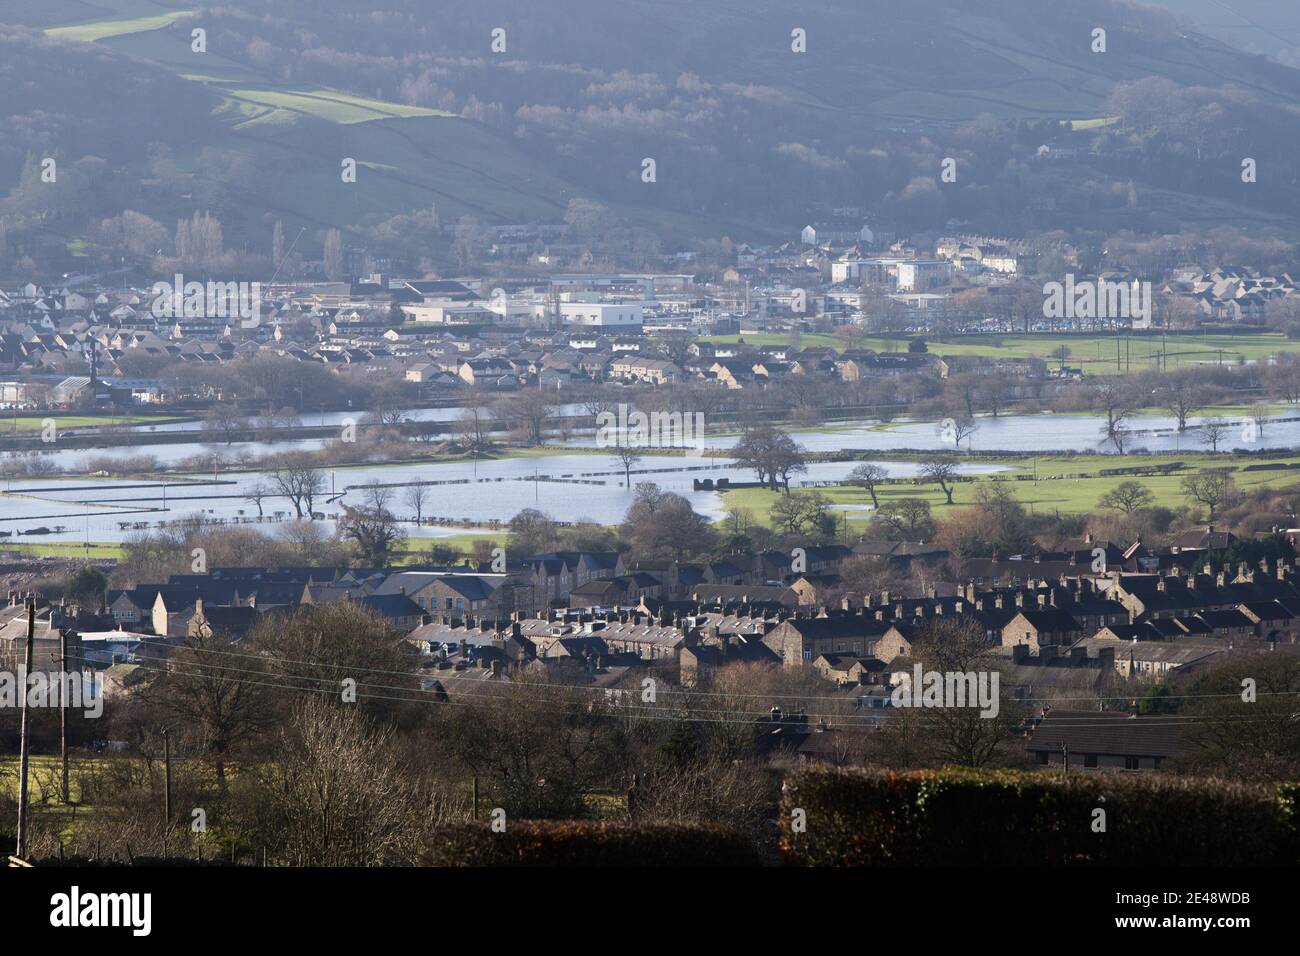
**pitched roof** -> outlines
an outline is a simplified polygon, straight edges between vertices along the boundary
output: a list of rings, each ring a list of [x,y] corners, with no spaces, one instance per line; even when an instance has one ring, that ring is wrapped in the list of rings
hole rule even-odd
[[[1173,756],[1181,751],[1182,722],[1165,716],[1138,716],[1114,712],[1078,711],[1059,711],[1054,709],[1045,716],[1034,730],[1026,749],[1033,751],[1061,752],[1063,747],[1071,754],[1091,754],[1115,756],[1159,757]]]

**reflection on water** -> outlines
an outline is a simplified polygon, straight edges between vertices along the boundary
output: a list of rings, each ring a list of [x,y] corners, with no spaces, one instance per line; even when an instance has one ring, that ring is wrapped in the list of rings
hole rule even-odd
[[[536,507],[565,522],[585,518],[607,525],[619,522],[632,499],[617,459],[600,453],[558,454],[466,462],[326,469],[328,485],[344,504],[359,501],[358,485],[433,480],[423,513],[464,522],[505,521],[525,507]],[[164,513],[162,484],[80,479],[13,480],[7,484],[16,494],[0,497],[0,531],[65,526],[61,533],[18,540],[117,541],[133,533],[132,524],[174,520],[195,514],[232,523],[255,518],[258,508],[244,497],[251,485],[267,482],[264,474],[217,474],[218,484],[169,482]],[[981,419],[970,443],[976,449],[1048,454],[1063,451],[1113,451],[1102,439],[1102,419],[1086,415],[1015,415]],[[929,449],[947,448],[934,422],[898,422],[890,424],[864,423],[816,431],[794,430],[795,439],[809,451]],[[728,461],[691,454],[682,457],[644,456],[632,481],[650,481],[689,498],[697,510],[715,519],[722,516],[721,497],[713,492],[694,492],[693,479],[726,477],[734,481],[751,481],[754,476]],[[1203,450],[1196,424],[1180,435],[1172,418],[1143,415],[1129,420],[1129,448],[1158,452]],[[226,457],[322,447],[320,439],[290,442],[213,445],[198,442],[124,449],[123,454],[148,454],[167,464],[219,449]],[[1288,448],[1300,445],[1300,422],[1273,421],[1254,433],[1241,417],[1226,416],[1232,422],[1219,449],[1255,447]],[[800,481],[840,481],[858,462],[813,463]],[[74,472],[103,450],[56,453],[58,462]],[[463,527],[409,528],[411,535],[433,537],[459,533]],[[460,409],[412,410],[433,420],[454,420]],[[915,463],[882,462],[892,476],[916,474]],[[292,511],[286,499],[268,499],[262,506],[267,515]],[[707,447],[723,450],[735,444],[734,434],[708,437]],[[592,448],[594,436],[574,436],[570,446]],[[317,510],[329,516],[339,511],[338,503],[317,502]],[[399,488],[392,506],[400,516],[408,513]],[[997,467],[975,464],[964,466],[970,472],[997,471]],[[349,416],[335,412],[336,424]]]
[[[611,456],[587,453],[547,455],[466,462],[325,469],[328,493],[317,500],[316,509],[328,516],[339,512],[338,503],[325,503],[332,494],[342,493],[342,503],[359,503],[361,486],[419,481],[448,482],[430,486],[423,514],[472,522],[505,521],[524,508],[536,507],[565,522],[585,518],[607,525],[620,522],[634,494],[625,486],[621,464]],[[149,483],[78,478],[10,481],[11,493],[0,498],[0,530],[66,526],[63,532],[26,540],[73,541],[119,541],[136,531],[129,525],[179,519],[196,513],[210,519],[231,521],[256,519],[257,506],[243,497],[253,485],[269,481],[265,473],[219,475],[217,485],[209,479],[198,482]],[[635,467],[631,482],[650,481],[690,499],[697,510],[715,519],[722,515],[721,498],[716,492],[693,491],[694,479],[727,477],[734,481],[752,481],[754,476],[727,461],[696,456],[647,456]],[[842,479],[857,463],[812,463],[802,481],[832,481]],[[460,533],[464,528],[408,527],[409,535],[434,537]],[[262,510],[269,516],[279,511],[286,517],[293,511],[286,498],[265,499]],[[906,476],[918,472],[913,463],[883,462],[891,475]],[[391,508],[402,517],[414,512],[402,502],[402,490],[397,488]],[[972,465],[967,470],[979,474],[996,470],[996,466]],[[165,493],[167,511],[140,514],[124,512],[163,508]]]

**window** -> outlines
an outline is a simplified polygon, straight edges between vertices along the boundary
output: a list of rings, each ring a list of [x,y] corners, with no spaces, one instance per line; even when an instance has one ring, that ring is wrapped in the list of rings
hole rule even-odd
[[[1096,768],[1098,765],[1098,756],[1095,754],[1084,754],[1084,768]]]
[[[1047,751],[1041,750],[1035,752],[1036,763],[1040,765],[1047,765],[1049,761],[1049,756]]]
[[[1125,757],[1125,770],[1139,770],[1139,758],[1135,757]]]

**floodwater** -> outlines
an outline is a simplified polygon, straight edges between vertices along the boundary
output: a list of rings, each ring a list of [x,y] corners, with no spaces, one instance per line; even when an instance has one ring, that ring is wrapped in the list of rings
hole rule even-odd
[[[339,504],[361,504],[367,485],[440,481],[427,487],[423,515],[450,520],[454,525],[406,527],[412,537],[437,537],[465,532],[474,522],[505,521],[524,508],[538,508],[563,521],[589,519],[602,524],[618,524],[633,499],[618,459],[591,453],[560,454],[454,463],[383,465],[325,469],[326,494],[316,498],[315,509],[329,520],[340,511]],[[43,535],[16,534],[15,541],[119,541],[164,522],[196,515],[228,523],[257,522],[258,508],[245,496],[254,485],[271,483],[266,473],[219,473],[217,478],[148,482],[71,478],[49,479],[13,479],[0,499],[0,531],[25,532],[42,527],[53,531]],[[648,480],[688,498],[699,512],[715,519],[724,514],[719,493],[693,490],[694,479],[727,477],[734,481],[753,481],[754,475],[725,460],[695,456],[646,456],[633,469],[632,484]],[[841,480],[857,463],[813,463],[799,480],[812,482]],[[282,496],[262,502],[265,525],[292,518],[292,505]],[[396,487],[389,506],[400,518],[414,518],[414,508],[404,500],[406,488]],[[908,476],[918,472],[914,463],[881,462],[891,475]],[[974,464],[965,467],[971,474],[998,471],[997,466]]]
[[[316,501],[315,509],[330,521],[343,504],[358,504],[367,485],[430,482],[423,511],[445,523],[407,527],[411,537],[435,537],[461,533],[478,522],[505,521],[523,508],[536,507],[563,521],[587,519],[606,525],[620,521],[632,498],[617,458],[589,451],[453,463],[374,465],[325,469],[328,492]],[[252,485],[270,483],[265,473],[228,473],[219,468],[214,476],[161,483],[74,478],[9,480],[0,502],[0,533],[31,541],[118,541],[147,529],[195,515],[225,523],[258,523],[258,508],[245,496]],[[1045,414],[978,418],[979,427],[961,448],[1029,453],[1087,452],[1113,453],[1098,416]],[[809,451],[936,449],[952,448],[936,422],[899,421],[886,425],[864,422],[813,430],[792,430],[793,437]],[[727,460],[688,454],[682,457],[645,455],[634,471],[631,482],[650,481],[690,499],[696,510],[715,519],[722,516],[721,496],[711,491],[693,491],[694,478],[752,481],[755,476]],[[233,466],[237,456],[320,448],[325,442],[314,439],[268,443],[147,445],[121,450],[126,455],[151,455],[166,465],[217,451]],[[1171,418],[1147,414],[1128,421],[1128,451],[1193,452],[1205,449],[1197,418],[1180,434]],[[1300,447],[1300,421],[1272,420],[1260,428],[1241,416],[1225,416],[1229,421],[1219,450]],[[860,462],[813,463],[798,482],[837,482]],[[90,458],[114,453],[110,449],[49,452],[61,466],[75,472]],[[272,525],[293,516],[287,498],[264,499],[262,523]],[[424,420],[454,420],[460,409],[411,410],[409,417],[430,416]],[[401,517],[414,517],[401,487],[394,489],[390,508]],[[711,450],[734,446],[735,434],[708,435],[702,444]],[[916,474],[914,462],[880,462],[891,476]],[[592,449],[596,439],[590,433],[569,438],[570,447]],[[975,462],[962,467],[969,473],[990,473],[1000,468]],[[327,412],[326,423],[340,426],[353,415]],[[50,534],[30,535],[44,527]]]

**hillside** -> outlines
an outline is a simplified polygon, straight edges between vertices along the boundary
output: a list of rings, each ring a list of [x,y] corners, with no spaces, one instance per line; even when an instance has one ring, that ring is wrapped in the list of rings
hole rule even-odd
[[[1224,41],[1246,52],[1268,56],[1291,66],[1300,66],[1300,7],[1292,3],[1270,0],[1159,0],[1159,4],[1177,15],[1197,31]]]
[[[1029,233],[1059,229],[1159,233],[1231,224],[1291,239],[1300,233],[1300,162],[1291,147],[1300,131],[1300,72],[1184,28],[1166,11],[1095,0],[1060,9],[1031,0],[827,0],[796,12],[779,3],[565,0],[543,5],[516,0],[486,0],[472,7],[425,0],[388,0],[363,7],[337,0],[189,3],[131,0],[9,0],[0,11],[1,78],[0,120],[19,133],[0,142],[0,190],[19,187],[0,210],[9,233],[33,249],[84,239],[96,220],[133,208],[167,228],[201,208],[219,216],[228,239],[264,256],[275,220],[317,250],[327,227],[342,227],[375,252],[403,248],[445,263],[449,238],[430,228],[429,209],[443,225],[469,215],[484,223],[561,219],[574,197],[606,203],[620,244],[673,245],[692,237],[778,235],[844,208],[905,234],[957,220],[976,230]],[[25,159],[52,152],[69,162],[98,157],[56,209],[19,179]],[[1253,188],[1242,188],[1236,166],[1248,154],[1265,170]],[[349,156],[360,166],[357,184],[342,183],[339,163]],[[958,161],[957,184],[939,182],[944,156]],[[1092,29],[1107,27],[1107,52],[1090,50]],[[505,28],[506,51],[494,55],[489,45],[493,28]],[[191,51],[190,30],[207,30],[207,52]],[[807,53],[791,51],[791,29],[806,30]],[[1071,161],[1034,163],[1043,144]],[[640,177],[646,156],[657,162],[656,182]]]

